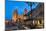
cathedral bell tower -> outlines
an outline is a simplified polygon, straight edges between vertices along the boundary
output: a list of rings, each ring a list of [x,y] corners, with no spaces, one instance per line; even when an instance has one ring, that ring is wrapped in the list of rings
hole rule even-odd
[[[12,19],[13,21],[11,22],[16,22],[18,18],[18,13],[17,9],[15,10],[14,10]]]

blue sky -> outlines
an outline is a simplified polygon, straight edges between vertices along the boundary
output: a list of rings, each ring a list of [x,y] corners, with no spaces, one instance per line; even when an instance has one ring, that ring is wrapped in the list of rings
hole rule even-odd
[[[5,13],[5,18],[7,19],[11,19],[13,14],[14,9],[18,9],[18,14],[21,15],[25,12],[24,11],[25,7],[29,12],[31,8],[30,7],[27,3],[20,1],[22,2],[13,1],[9,1],[7,0],[5,6],[5,10],[6,8]],[[38,4],[36,4],[31,7],[34,8],[36,7],[34,6]]]
[[[29,5],[23,2],[16,2],[8,1],[10,2],[6,2],[6,6],[5,17],[7,19],[11,19],[12,17],[12,16],[14,9],[18,9],[18,14],[21,15],[24,13],[24,9],[27,8],[28,12],[30,10],[30,6],[27,6]]]

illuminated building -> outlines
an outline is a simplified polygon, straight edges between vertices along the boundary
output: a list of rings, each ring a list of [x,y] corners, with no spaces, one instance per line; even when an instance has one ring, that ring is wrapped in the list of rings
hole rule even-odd
[[[13,12],[13,17],[12,18],[13,22],[17,22],[16,21],[18,17],[18,14],[17,9]]]

